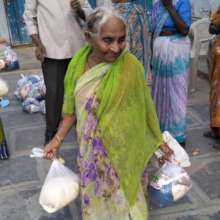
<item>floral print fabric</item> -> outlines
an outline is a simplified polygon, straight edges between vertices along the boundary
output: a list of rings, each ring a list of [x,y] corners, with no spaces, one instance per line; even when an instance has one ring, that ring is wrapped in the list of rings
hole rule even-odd
[[[78,164],[80,169],[81,179],[81,200],[84,220],[105,220],[131,220],[147,220],[147,209],[144,194],[140,192],[135,207],[130,208],[122,190],[120,187],[120,180],[111,164],[104,146],[97,130],[97,121],[95,114],[98,103],[95,97],[90,97],[87,102],[85,108],[87,115],[87,119],[84,124],[83,129],[83,134],[80,139],[80,148],[78,156]]]

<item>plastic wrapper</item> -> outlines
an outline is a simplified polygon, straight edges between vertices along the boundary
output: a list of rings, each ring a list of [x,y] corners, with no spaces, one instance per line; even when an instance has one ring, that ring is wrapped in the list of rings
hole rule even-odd
[[[178,165],[182,167],[187,167],[191,166],[191,165],[190,161],[189,156],[185,150],[182,147],[176,140],[177,139],[173,138],[171,134],[167,131],[163,132],[163,139],[165,143],[169,146],[169,148],[173,150],[173,153],[169,159],[171,163]],[[162,155],[163,157],[163,153],[160,149],[155,152],[155,154],[159,159]]]
[[[43,101],[39,101],[36,99],[32,98],[28,98],[22,103],[23,109],[23,110],[29,113],[43,112],[41,113],[45,114],[45,103],[44,99]]]
[[[163,207],[169,205],[170,205],[185,196],[188,191],[190,190],[192,185],[191,180],[189,176],[185,170],[181,167],[177,165],[167,162],[152,176],[149,188],[150,200],[152,204],[158,207]]]
[[[17,83],[17,87],[14,93],[14,94],[18,100],[22,102],[23,110],[29,113],[33,113],[40,112],[44,114],[45,114],[45,103],[44,99],[45,99],[46,90],[43,78],[41,75],[36,75],[30,74],[32,75],[25,75],[27,76],[22,75],[21,78]]]
[[[43,209],[49,213],[53,213],[59,210],[67,205],[75,199],[76,199],[79,193],[79,179],[77,175],[71,170],[62,164],[62,163],[55,159],[54,161],[53,161],[40,193],[39,202]]]
[[[17,55],[14,50],[11,49],[11,47],[4,44],[0,44],[0,59],[1,61],[0,70],[14,70],[19,69],[19,64]]]

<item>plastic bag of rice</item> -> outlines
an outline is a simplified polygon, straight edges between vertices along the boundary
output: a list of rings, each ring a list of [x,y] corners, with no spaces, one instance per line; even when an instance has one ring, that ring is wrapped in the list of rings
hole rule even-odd
[[[39,202],[43,209],[49,213],[53,213],[57,211],[67,205],[75,199],[76,199],[79,193],[79,179],[77,175],[71,170],[62,164],[59,160],[55,159],[52,163],[50,169],[46,178],[43,186],[40,193]]]

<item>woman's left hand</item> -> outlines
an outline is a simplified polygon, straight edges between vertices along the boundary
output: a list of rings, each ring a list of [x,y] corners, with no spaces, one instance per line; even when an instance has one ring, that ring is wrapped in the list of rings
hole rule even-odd
[[[170,7],[172,6],[172,0],[161,0],[162,4],[163,2],[164,7],[167,7],[165,8]]]
[[[165,143],[164,143],[160,146],[160,150],[163,152],[163,156],[159,158],[159,164],[162,165],[166,162],[164,161],[169,161],[172,154],[173,154],[173,150],[169,148],[169,146]]]

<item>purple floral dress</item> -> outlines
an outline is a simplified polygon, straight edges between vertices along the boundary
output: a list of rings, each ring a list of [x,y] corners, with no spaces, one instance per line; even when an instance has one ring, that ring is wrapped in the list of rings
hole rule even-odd
[[[79,145],[79,153],[77,159],[81,177],[81,197],[83,220],[146,220],[148,215],[147,206],[143,191],[139,192],[136,204],[132,207],[130,207],[120,185],[120,180],[109,159],[101,138],[97,125],[98,121],[96,115],[97,109],[99,104],[95,96],[95,92],[103,75],[101,73],[104,73],[99,69],[109,69],[102,65],[90,70],[81,77],[82,78],[79,83],[81,85],[75,90],[76,102],[76,110],[78,107],[77,116],[77,130]],[[94,78],[91,78],[91,74],[94,74]],[[94,71],[100,71],[100,74]],[[88,74],[91,80],[87,78]]]

